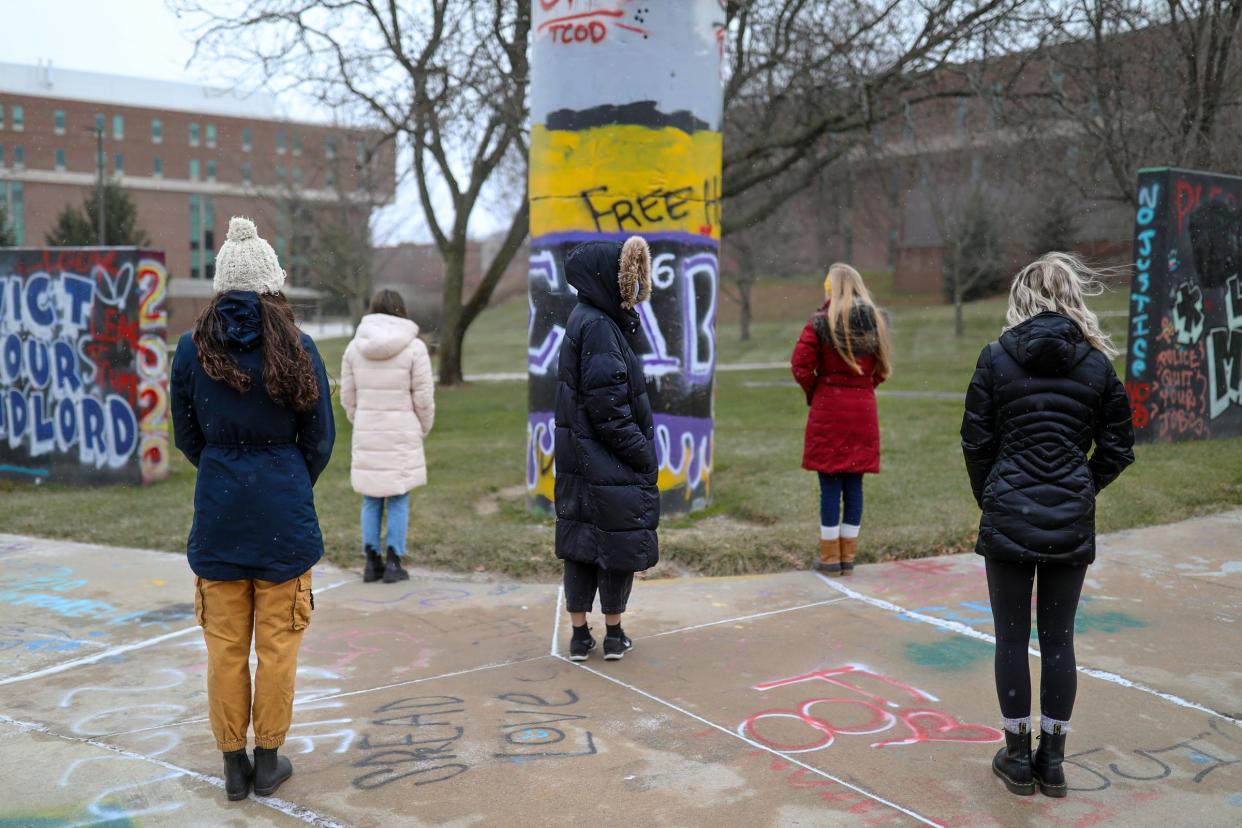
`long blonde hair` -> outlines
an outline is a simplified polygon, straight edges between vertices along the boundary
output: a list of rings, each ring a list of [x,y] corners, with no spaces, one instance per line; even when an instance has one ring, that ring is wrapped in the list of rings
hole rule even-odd
[[[890,377],[892,368],[889,337],[886,320],[877,307],[859,272],[849,264],[835,263],[830,266],[826,281],[831,299],[826,314],[827,330],[834,348],[855,372],[861,374],[862,370],[854,355],[852,343],[851,316],[857,304],[870,308],[875,321],[877,344],[875,355],[877,360],[875,372],[882,380]]]
[[[1070,253],[1050,252],[1021,270],[1011,283],[1006,331],[1043,312],[1056,312],[1070,318],[1079,328],[1090,345],[1112,359],[1121,353],[1102,330],[1097,315],[1086,306],[1085,297],[1101,295],[1105,289],[1102,280],[1105,273],[1090,267],[1077,256]]]

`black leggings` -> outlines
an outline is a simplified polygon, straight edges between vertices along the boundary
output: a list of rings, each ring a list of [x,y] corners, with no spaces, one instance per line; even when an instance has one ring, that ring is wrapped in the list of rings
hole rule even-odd
[[[634,577],[632,572],[611,572],[603,570],[593,564],[587,564],[564,559],[564,587],[567,610],[572,613],[586,613],[592,610],[595,595],[598,590],[602,612],[607,615],[618,615],[625,612]]]
[[[1037,567],[1035,563],[1011,563],[986,560],[986,572],[997,641],[995,655],[995,680],[1002,717],[1013,719],[1025,718],[1031,713],[1031,688],[1028,657],[1031,622],[1031,598]],[[1077,683],[1073,639],[1075,616],[1087,566],[1045,565],[1038,565],[1037,624],[1041,655],[1041,677],[1040,700],[1041,714],[1052,719],[1069,722],[1074,704]]]

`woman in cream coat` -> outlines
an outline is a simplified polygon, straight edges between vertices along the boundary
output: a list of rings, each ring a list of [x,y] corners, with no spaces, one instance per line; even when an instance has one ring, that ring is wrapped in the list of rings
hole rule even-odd
[[[366,563],[363,581],[372,582],[381,578],[388,583],[409,579],[402,565],[408,521],[408,492],[428,482],[423,441],[432,428],[435,414],[433,374],[427,347],[418,337],[418,326],[407,317],[402,297],[393,290],[382,290],[374,297],[369,313],[363,317],[343,357],[341,377],[342,404],[353,427],[351,466],[351,486],[362,495],[361,524]],[[389,518],[385,535],[386,561],[380,555],[381,522],[386,505]]]

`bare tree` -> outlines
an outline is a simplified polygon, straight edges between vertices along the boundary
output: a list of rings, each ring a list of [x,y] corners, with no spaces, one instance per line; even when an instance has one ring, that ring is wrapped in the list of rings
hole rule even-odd
[[[1135,184],[1138,170],[1146,166],[1181,166],[1235,172],[1242,171],[1242,151],[1236,138],[1242,123],[1242,0],[1074,0],[1041,5],[1044,49],[1031,56],[1021,81],[1011,86],[1006,121],[1036,144],[1050,174],[1075,187],[1083,196],[1136,206]],[[1078,164],[1065,165],[1066,152],[1076,155]]]
[[[169,0],[176,9],[198,21],[196,55],[260,69],[267,81],[301,89],[339,112],[377,124],[401,145],[412,172],[427,226],[445,265],[439,371],[441,383],[454,384],[462,381],[462,344],[467,329],[489,302],[491,294],[528,232],[528,205],[525,191],[509,205],[513,213],[504,240],[476,288],[466,297],[464,268],[471,219],[498,169],[526,156],[528,57],[531,3],[518,0],[414,0],[400,3],[375,0]]]
[[[1000,34],[1022,23],[1014,13],[1029,0],[865,0],[844,4],[797,0],[730,0],[726,4],[728,47],[725,90],[724,231],[726,235],[776,212],[796,193],[813,183],[831,163],[866,152],[870,131],[924,101],[961,94],[961,88],[949,88],[933,71],[952,63],[989,56],[1004,39]],[[759,199],[742,197],[766,182],[774,182]]]

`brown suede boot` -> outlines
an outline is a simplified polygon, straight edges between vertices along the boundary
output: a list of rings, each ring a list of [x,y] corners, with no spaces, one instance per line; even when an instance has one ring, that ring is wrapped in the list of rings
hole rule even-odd
[[[820,560],[816,565],[816,569],[822,573],[837,575],[841,573],[841,545],[839,539],[827,540],[820,539]]]
[[[858,541],[857,538],[841,538],[840,542],[841,572],[842,576],[851,574],[854,568]]]

